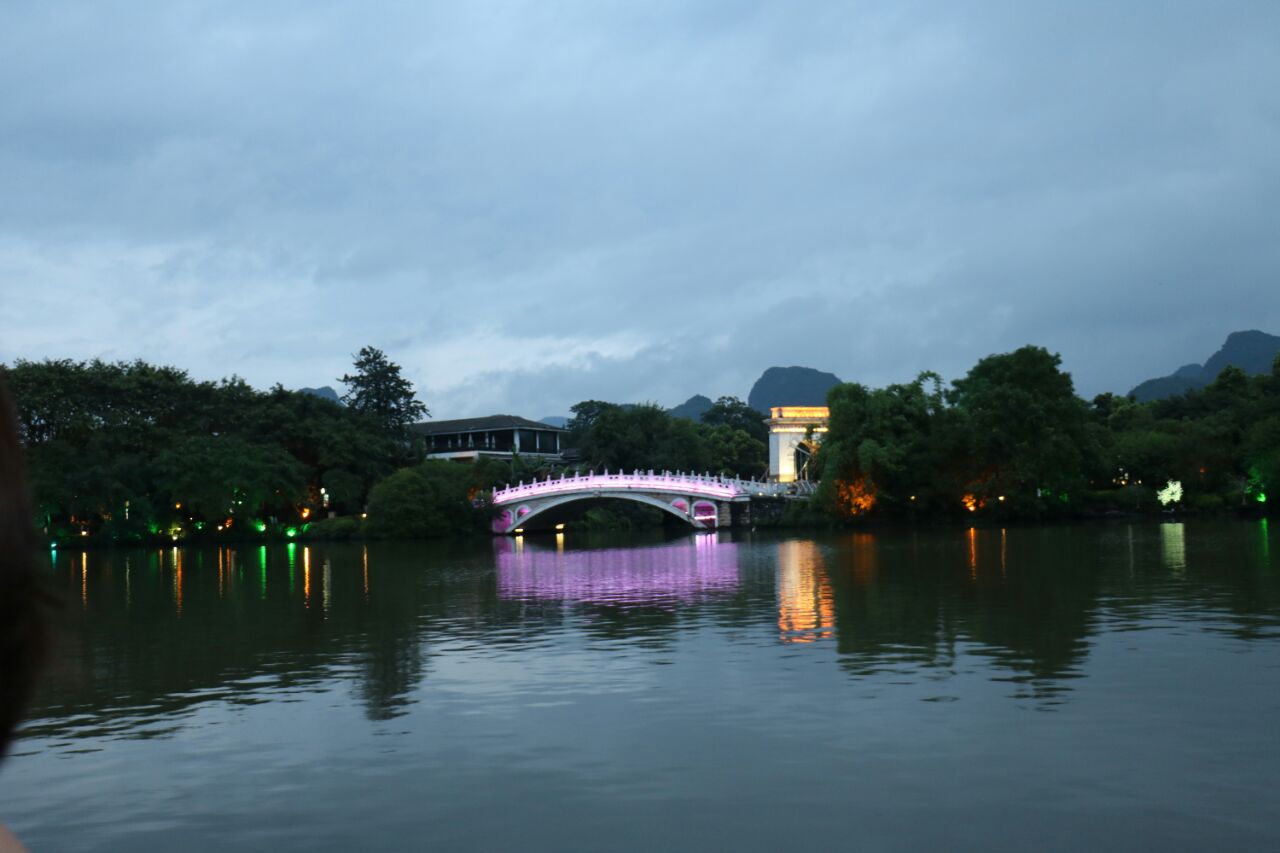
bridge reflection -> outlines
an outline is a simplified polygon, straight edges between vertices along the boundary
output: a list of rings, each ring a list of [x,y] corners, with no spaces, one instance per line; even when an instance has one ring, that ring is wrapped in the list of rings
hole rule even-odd
[[[498,596],[503,599],[569,601],[627,607],[685,604],[738,591],[738,546],[714,533],[704,533],[672,543],[648,548],[554,549],[520,540],[495,539]]]

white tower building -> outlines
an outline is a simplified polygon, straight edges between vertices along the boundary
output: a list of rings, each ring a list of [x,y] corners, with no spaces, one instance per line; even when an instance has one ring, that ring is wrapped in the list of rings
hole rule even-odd
[[[807,462],[828,430],[829,410],[826,406],[811,406],[805,407],[783,406],[770,408],[770,418],[765,422],[769,427],[769,480],[775,482],[786,483],[814,478],[807,466]]]

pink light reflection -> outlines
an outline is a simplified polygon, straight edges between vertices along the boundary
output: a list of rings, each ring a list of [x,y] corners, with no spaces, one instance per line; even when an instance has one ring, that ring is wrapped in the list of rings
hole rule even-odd
[[[495,540],[498,594],[502,599],[569,601],[630,607],[688,603],[735,592],[739,587],[737,544],[717,541],[715,534],[698,534],[691,540],[650,548],[552,551],[531,545],[516,549],[509,539]]]

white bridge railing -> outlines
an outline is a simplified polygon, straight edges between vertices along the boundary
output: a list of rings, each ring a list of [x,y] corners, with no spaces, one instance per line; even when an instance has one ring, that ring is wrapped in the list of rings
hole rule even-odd
[[[640,471],[611,473],[606,470],[603,474],[592,473],[567,475],[524,483],[494,490],[491,497],[492,504],[499,505],[544,496],[585,491],[650,491],[673,492],[723,500],[744,499],[752,496],[787,497],[807,497],[815,491],[815,484],[803,481],[783,484],[697,473]]]

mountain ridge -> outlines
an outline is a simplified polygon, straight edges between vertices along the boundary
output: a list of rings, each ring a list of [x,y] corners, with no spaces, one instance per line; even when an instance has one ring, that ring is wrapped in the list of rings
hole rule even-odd
[[[1280,337],[1257,330],[1244,330],[1229,333],[1222,346],[1202,364],[1194,363],[1184,365],[1169,375],[1144,381],[1130,390],[1129,395],[1141,403],[1178,395],[1207,386],[1229,365],[1233,365],[1250,374],[1264,374],[1270,371],[1274,360],[1280,352]]]

